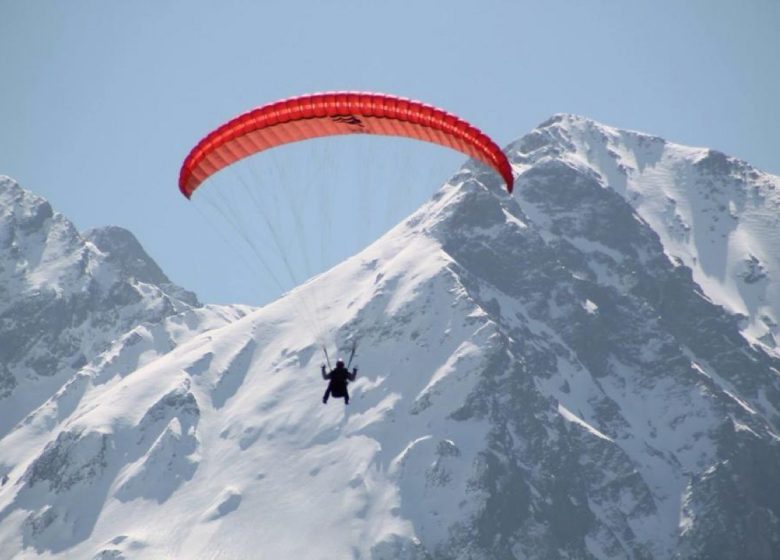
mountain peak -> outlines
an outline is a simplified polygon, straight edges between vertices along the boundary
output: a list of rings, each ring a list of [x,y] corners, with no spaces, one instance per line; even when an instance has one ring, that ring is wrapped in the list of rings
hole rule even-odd
[[[483,166],[468,164],[421,209],[365,250],[262,308],[184,340],[175,334],[191,327],[199,310],[132,327],[58,392],[46,396],[0,443],[0,501],[0,547],[15,552],[84,557],[251,557],[261,547],[267,557],[404,559],[447,558],[680,558],[737,557],[742,549],[758,560],[780,556],[780,498],[761,489],[779,487],[780,359],[771,348],[776,246],[769,220],[777,214],[766,177],[752,178],[720,155],[613,128],[577,116],[561,115],[509,146],[518,188],[510,196]],[[350,402],[322,404],[324,348],[344,351],[357,339],[358,378],[349,386]],[[145,260],[124,230],[89,232],[95,258],[118,270]],[[120,284],[119,296],[132,295],[134,277]],[[133,256],[129,264],[110,256],[123,249]],[[117,315],[140,304],[128,297]],[[748,321],[732,311],[744,304]]]
[[[683,146],[640,132],[619,129],[576,115],[562,113],[555,115],[508,147],[508,155],[517,175],[517,190],[522,200],[524,179],[538,173],[550,161],[569,165],[593,176],[599,184],[624,198],[660,237],[667,253],[691,269],[695,280],[710,298],[734,313],[750,317],[743,332],[757,343],[769,341],[771,346],[780,335],[780,266],[780,231],[776,217],[780,207],[780,178],[759,171],[745,162],[712,149]],[[750,272],[753,268],[763,270],[760,278]]]
[[[53,217],[54,213],[50,204],[44,199],[23,188],[13,179],[4,175],[0,175],[0,221],[8,228],[12,227],[27,232],[39,229],[45,221]],[[4,234],[6,238],[12,233],[8,229]]]
[[[581,139],[590,137],[590,140],[611,141],[624,141],[628,139],[637,142],[645,143],[649,142],[658,143],[666,143],[663,138],[645,133],[640,131],[618,128],[584,116],[570,113],[557,113],[540,124],[530,133],[525,136],[531,136],[536,133],[553,134],[558,133],[558,139],[564,137],[570,140]]]
[[[570,126],[589,123],[598,124],[595,120],[577,114],[561,112],[560,113],[556,113],[541,123],[536,128],[538,129],[547,128],[559,123],[564,126]]]
[[[0,416],[0,437],[47,391],[63,383],[122,334],[141,323],[158,323],[169,316],[200,306],[195,295],[173,284],[150,258],[130,232],[116,227],[102,228],[88,232],[88,242],[64,215],[54,211],[46,200],[22,188],[16,181],[4,176],[0,180],[0,288],[0,401],[4,414]],[[24,399],[14,399],[16,392],[28,393]]]
[[[140,281],[155,284],[167,284],[171,282],[159,266],[149,256],[133,234],[129,230],[116,226],[106,226],[88,230],[82,234],[83,238],[92,243],[99,251],[105,255],[107,261],[115,264],[127,273]]]

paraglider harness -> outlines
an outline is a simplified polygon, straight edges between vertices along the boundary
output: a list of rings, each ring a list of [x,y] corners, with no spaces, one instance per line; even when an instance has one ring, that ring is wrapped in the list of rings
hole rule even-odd
[[[345,404],[349,404],[349,393],[347,387],[350,381],[354,381],[357,374],[357,368],[353,368],[351,373],[349,370],[357,347],[353,346],[349,361],[345,367],[343,360],[337,360],[336,368],[331,369],[328,373],[324,364],[321,367],[321,374],[324,380],[330,381],[323,397],[323,404],[326,404],[330,396],[337,398],[345,398]],[[327,349],[323,348],[328,366],[330,368],[330,361],[327,353]]]

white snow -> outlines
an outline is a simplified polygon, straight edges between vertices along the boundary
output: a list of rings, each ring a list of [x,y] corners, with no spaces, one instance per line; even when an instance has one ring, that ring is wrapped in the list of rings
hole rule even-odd
[[[18,558],[91,558],[100,553],[131,558],[391,558],[418,543],[433,551],[483,508],[488,497],[473,482],[492,427],[489,416],[457,420],[458,413],[483,380],[491,349],[518,335],[555,349],[555,375],[534,377],[529,385],[551,404],[545,413],[582,443],[624,460],[641,483],[635,494],[625,489],[610,503],[586,503],[603,527],[586,535],[586,549],[599,558],[611,557],[605,544],[625,537],[603,532],[615,519],[661,557],[673,550],[678,536],[696,523],[684,506],[690,491],[689,474],[712,466],[716,450],[708,431],[719,421],[712,393],[721,394],[750,416],[758,413],[736,390],[689,354],[698,382],[689,386],[668,377],[653,380],[611,356],[604,372],[589,372],[552,326],[531,318],[526,304],[489,285],[467,286],[454,261],[431,232],[465,196],[460,184],[450,184],[417,213],[368,248],[261,309],[220,306],[182,309],[156,322],[138,324],[125,332],[107,333],[108,347],[63,379],[39,380],[25,387],[0,426],[0,474],[9,476],[0,489],[0,548]],[[749,317],[744,332],[751,340],[777,332],[780,313],[779,179],[737,164],[729,184],[710,184],[698,165],[712,157],[708,150],[685,147],[567,116],[547,130],[572,146],[561,158],[599,175],[603,187],[616,190],[659,235],[667,255],[686,265],[710,300]],[[19,293],[34,290],[82,290],[89,279],[107,287],[117,279],[93,243],[73,252],[67,245],[68,224],[53,213],[44,238],[15,239],[22,254],[15,271],[0,270],[0,279]],[[344,352],[355,338],[360,344],[349,406],[336,398],[322,405],[321,345]],[[524,221],[502,206],[503,222],[477,232],[487,239],[508,229],[552,240],[544,214],[529,205]],[[624,262],[620,252],[582,238],[566,240],[584,255]],[[594,322],[606,311],[590,298],[580,297],[570,306]],[[593,263],[597,284],[626,293],[627,289],[606,267]],[[148,309],[160,305],[154,287],[140,282],[134,286]],[[565,320],[572,309],[553,300],[544,302],[551,320]],[[647,342],[637,354],[648,363],[659,357],[659,343]],[[646,488],[656,512],[633,515]],[[620,421],[610,424],[598,410],[608,402]],[[545,429],[551,442],[561,435],[550,423]],[[731,418],[737,430],[754,430],[746,422]],[[14,210],[32,217],[35,204]],[[764,410],[773,410],[765,395],[758,394]],[[530,484],[535,499],[550,500]],[[478,289],[484,308],[469,293]],[[507,438],[524,439],[508,427]],[[518,173],[530,166],[515,163]]]
[[[621,130],[571,115],[562,115],[560,121],[547,128],[548,133],[565,139],[570,149],[560,157],[599,173],[605,185],[619,193],[658,234],[668,254],[679,259],[692,270],[694,279],[710,299],[733,312],[746,315],[749,320],[743,331],[754,342],[769,332],[775,338],[780,337],[780,239],[780,177],[756,170],[743,162],[703,148],[693,148],[676,144],[638,132]],[[745,281],[745,261],[755,257],[765,271],[766,277],[754,282]],[[714,179],[707,174],[706,167],[709,161],[728,167],[726,174],[721,173]]]
[[[615,441],[604,434],[574,414],[559,402],[558,407],[559,413],[568,421],[576,424],[582,427],[594,435],[602,439],[612,442]]]

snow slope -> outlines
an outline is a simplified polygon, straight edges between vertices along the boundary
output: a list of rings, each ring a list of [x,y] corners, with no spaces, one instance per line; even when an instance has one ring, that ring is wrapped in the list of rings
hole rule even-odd
[[[490,171],[470,162],[423,207],[370,247],[262,309],[192,308],[132,327],[71,373],[66,382],[0,440],[0,556],[19,558],[261,558],[460,559],[571,558],[772,558],[780,555],[780,441],[780,361],[766,342],[754,343],[760,327],[737,283],[698,284],[693,257],[701,264],[709,228],[697,228],[696,243],[674,245],[629,190],[611,183],[596,148],[579,150],[590,130],[606,130],[621,138],[640,137],[576,117],[557,116],[508,148],[517,174],[516,196],[510,198]],[[359,373],[348,408],[338,399],[322,405],[321,355],[315,324],[343,349],[359,339]],[[700,204],[674,175],[656,187],[677,194],[677,204]],[[695,165],[677,146],[666,154],[665,169]],[[648,201],[655,191],[639,174],[635,186]],[[747,321],[718,297],[741,300]],[[728,183],[731,171],[713,171],[713,183]],[[757,243],[771,253],[776,247],[756,229]],[[771,256],[761,255],[771,285]],[[755,311],[768,314],[771,301]]]
[[[247,308],[224,309],[201,306],[194,295],[173,284],[144,251],[130,232],[116,227],[101,228],[80,234],[68,219],[52,209],[48,202],[23,189],[10,178],[0,176],[0,348],[0,437],[6,434],[19,422],[63,387],[81,369],[123,335],[142,324],[158,325],[170,317],[191,316],[193,321],[216,326],[241,316]],[[159,340],[158,351],[167,351],[191,335],[188,328],[176,328],[167,340]]]
[[[560,159],[597,174],[601,183],[621,195],[657,233],[668,255],[678,259],[692,271],[694,279],[708,297],[731,312],[747,317],[741,330],[752,340],[759,340],[770,348],[776,348],[780,329],[780,178],[753,168],[748,163],[707,148],[693,148],[672,143],[661,138],[637,132],[621,130],[573,115],[557,115],[511,146],[509,150],[517,171],[548,157]]]

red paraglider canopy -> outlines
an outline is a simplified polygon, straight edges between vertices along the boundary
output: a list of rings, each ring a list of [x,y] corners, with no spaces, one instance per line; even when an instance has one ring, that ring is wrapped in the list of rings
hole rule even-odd
[[[202,182],[218,171],[241,159],[261,151],[288,143],[323,136],[359,133],[409,137],[430,142],[455,149],[490,166],[503,178],[510,193],[513,187],[513,177],[510,165],[500,148],[483,132],[456,116],[427,104],[384,94],[353,92],[333,92],[308,95],[282,100],[254,109],[231,120],[206,136],[186,157],[180,173],[179,188],[188,199]]]

